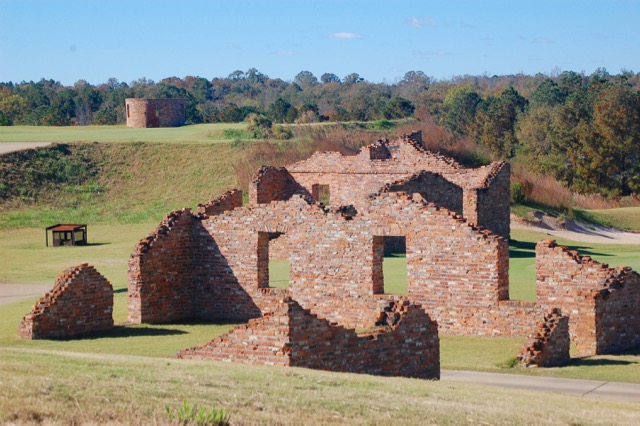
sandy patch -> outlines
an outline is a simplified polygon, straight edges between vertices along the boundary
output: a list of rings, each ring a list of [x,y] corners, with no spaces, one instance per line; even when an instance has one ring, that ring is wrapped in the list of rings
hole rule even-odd
[[[0,154],[2,154],[21,150],[39,147],[50,145],[50,142],[2,142],[0,145]]]
[[[23,299],[31,297],[41,296],[52,289],[53,285],[31,284],[0,283],[0,305],[14,302]]]
[[[541,220],[540,223],[534,224],[524,221],[512,215],[511,224],[511,229],[522,229],[540,232],[544,233],[548,235],[568,239],[579,242],[607,244],[640,245],[640,233],[627,232],[601,226],[571,221],[562,224],[562,227],[553,221]]]

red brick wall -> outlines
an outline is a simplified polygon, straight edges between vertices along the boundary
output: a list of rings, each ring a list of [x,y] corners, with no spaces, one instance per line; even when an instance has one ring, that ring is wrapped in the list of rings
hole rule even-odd
[[[419,306],[401,303],[395,305],[385,314],[393,318],[392,323],[379,328],[375,331],[365,335],[358,335],[355,331],[329,322],[305,310],[294,300],[289,298],[280,301],[276,310],[235,329],[200,347],[191,348],[180,352],[176,357],[240,362],[244,363],[302,367],[333,371],[361,373],[390,376],[400,376],[439,379],[439,343],[437,326]]]
[[[153,234],[140,241],[129,260],[129,321],[135,323],[160,323],[191,319],[215,319],[244,320],[260,316],[260,310],[238,281],[229,267],[227,260],[221,253],[216,242],[204,228],[200,217],[192,215],[188,209],[169,213]]]
[[[109,281],[88,264],[83,264],[66,270],[57,278],[52,290],[45,294],[34,306],[31,312],[24,317],[20,325],[19,334],[21,338],[35,339],[67,338],[89,333],[107,330],[113,327],[113,290]]]
[[[396,191],[419,192],[425,198],[451,210],[462,214],[469,222],[486,228],[504,237],[509,237],[509,165],[501,162],[476,169],[466,169],[452,159],[426,150],[421,143],[421,135],[417,133],[399,138],[393,141],[382,141],[363,148],[359,154],[354,156],[344,156],[336,152],[316,153],[308,159],[280,169],[264,168],[256,175],[250,189],[250,199],[252,203],[267,203],[274,200],[286,200],[293,194],[313,194],[315,185],[329,186],[330,203],[333,207],[352,205],[358,210],[367,209],[371,194],[377,193],[387,184],[392,186],[386,190]],[[420,175],[423,170],[431,174]]]
[[[540,241],[536,247],[537,299],[540,309],[560,308],[563,314],[569,316],[571,337],[575,344],[580,355],[586,356],[617,351],[634,347],[640,345],[640,281],[638,274],[627,268],[611,268],[577,252],[571,251],[566,247],[556,245],[555,241]]]
[[[223,195],[204,204],[199,204],[197,210],[197,214],[215,215],[220,214],[226,211],[232,210],[243,205],[243,191],[236,189],[225,192]]]
[[[267,203],[274,201],[280,201],[289,199],[293,194],[301,194],[310,196],[310,188],[308,191],[297,183],[291,175],[284,167],[278,168],[270,166],[264,166],[255,173],[249,187],[249,202],[258,204]]]
[[[125,102],[127,121],[127,126],[135,128],[177,127],[181,126],[185,124],[185,99],[159,99],[127,98]]]
[[[543,321],[539,323],[534,334],[530,338],[527,344],[521,351],[518,357],[522,366],[530,367],[534,366],[541,367],[554,367],[567,364],[570,360],[570,348],[569,317],[561,315],[559,309],[555,309],[544,316]]]

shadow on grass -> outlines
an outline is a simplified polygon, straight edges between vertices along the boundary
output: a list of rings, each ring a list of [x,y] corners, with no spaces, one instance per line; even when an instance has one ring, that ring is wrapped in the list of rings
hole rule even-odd
[[[511,239],[509,242],[510,247],[509,252],[509,258],[535,258],[535,243],[531,242],[521,241]]]
[[[91,242],[93,243],[88,243],[83,246],[91,247],[94,246],[99,246],[110,245],[113,243],[109,242]]]
[[[105,338],[125,338],[134,337],[178,335],[189,334],[185,331],[167,328],[159,328],[128,326],[115,326],[112,329],[102,332],[88,334],[67,339],[59,339],[62,340],[91,340]]]
[[[115,289],[113,292],[114,294],[117,293],[125,293],[129,290],[128,289],[127,287],[122,287],[124,288]]]
[[[572,359],[570,363],[566,366],[578,367],[583,366],[616,366],[626,365],[639,364],[638,362],[625,360],[613,359],[609,358],[603,359],[580,358],[576,359]]]
[[[509,254],[510,258],[531,258],[535,257],[535,251],[536,243],[532,242],[515,240],[511,238],[509,242],[510,248]],[[567,247],[572,251],[578,251],[581,256],[590,256],[595,258],[602,257],[609,257],[614,256],[613,254],[596,251],[591,246],[571,245]]]

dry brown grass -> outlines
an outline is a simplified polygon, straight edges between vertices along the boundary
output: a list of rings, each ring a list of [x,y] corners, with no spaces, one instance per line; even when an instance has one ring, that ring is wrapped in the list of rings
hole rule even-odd
[[[521,184],[526,201],[532,202],[554,208],[571,212],[574,206],[573,193],[561,183],[551,176],[536,174],[529,171],[522,164],[514,164],[512,170],[512,182],[517,182]]]
[[[629,207],[640,207],[640,198],[638,195],[634,195],[625,197],[620,197],[606,198],[599,194],[582,194],[574,193],[573,196],[576,207],[589,210],[594,210],[613,209]]]
[[[115,356],[46,351],[24,351],[0,348],[0,375],[2,382],[0,389],[0,423],[23,424],[170,424],[165,407],[176,408],[184,401],[211,409],[223,409],[230,414],[232,424],[475,424],[637,424],[640,420],[640,413],[633,402],[609,401],[543,392],[529,392],[470,384],[326,372],[294,368],[284,368],[197,361],[125,356]]]

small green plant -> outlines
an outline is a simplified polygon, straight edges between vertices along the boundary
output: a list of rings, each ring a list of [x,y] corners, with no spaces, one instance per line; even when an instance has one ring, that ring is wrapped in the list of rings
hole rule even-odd
[[[196,404],[192,405],[185,400],[182,406],[178,407],[175,411],[165,404],[165,409],[170,420],[172,421],[176,421],[180,424],[186,425],[190,424],[203,425],[208,425],[225,426],[230,425],[230,416],[222,409],[218,410],[214,409],[208,410],[205,408]]]

